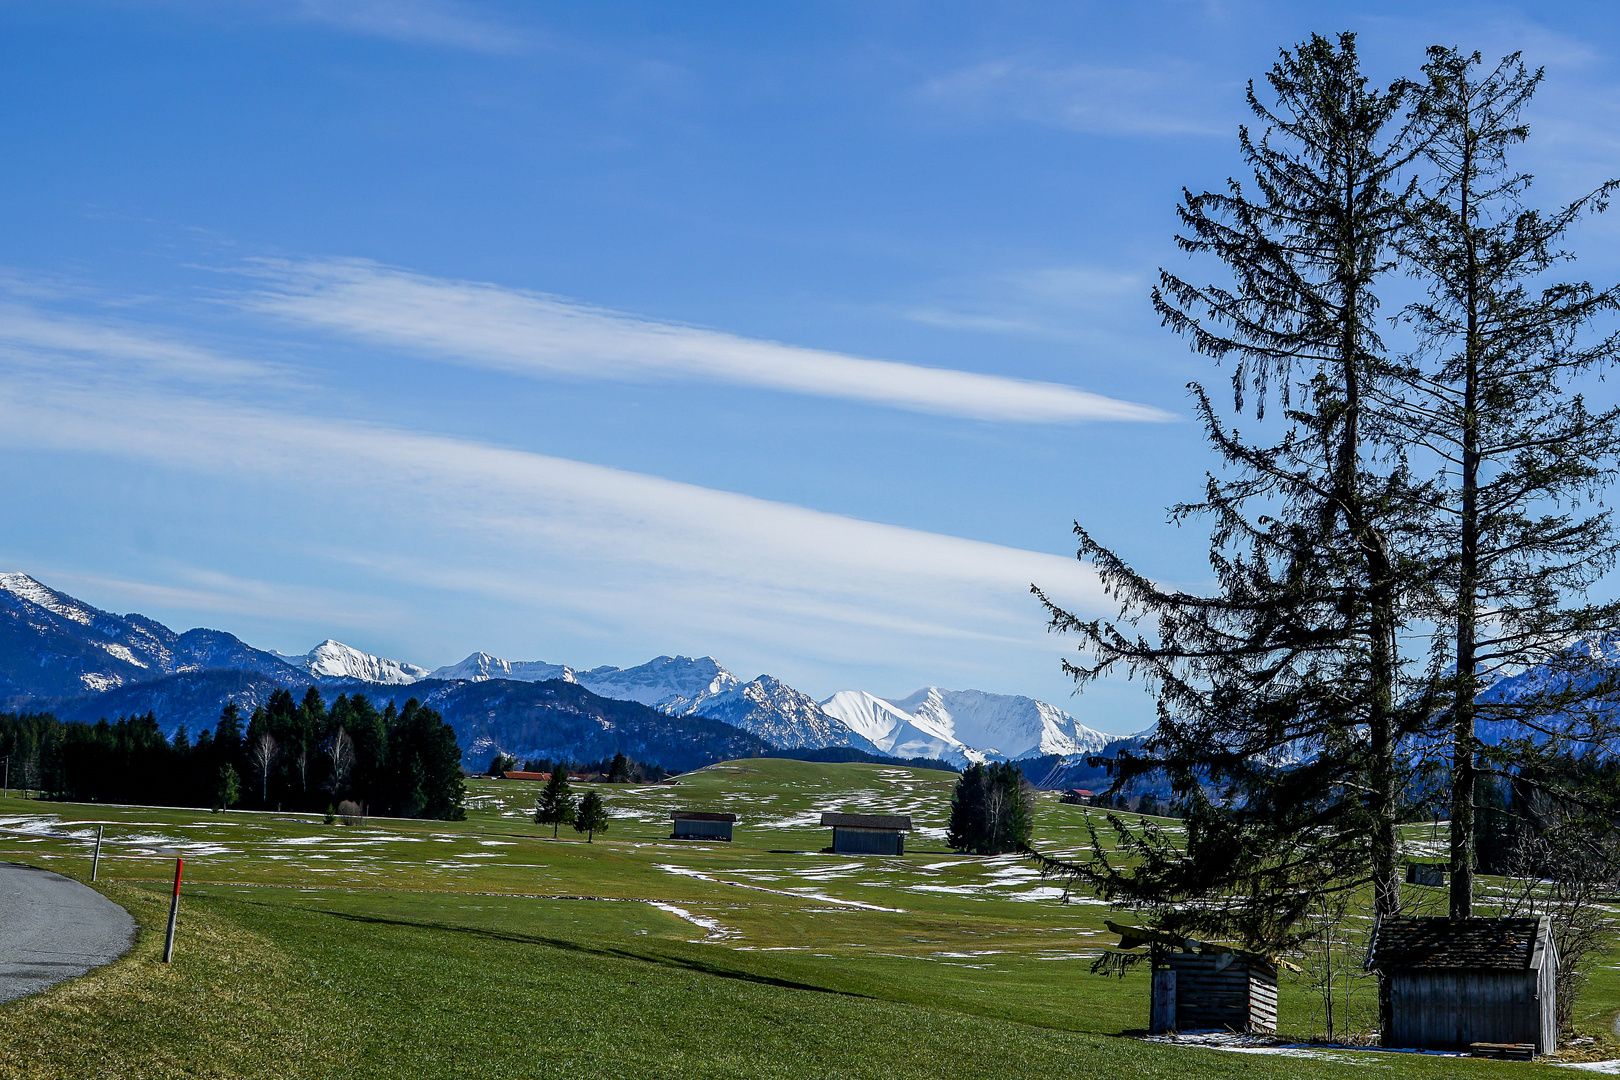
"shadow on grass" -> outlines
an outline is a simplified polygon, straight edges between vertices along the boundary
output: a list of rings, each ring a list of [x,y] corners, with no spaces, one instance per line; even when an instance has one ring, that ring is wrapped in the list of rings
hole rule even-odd
[[[356,923],[400,927],[464,935],[502,942],[545,946],[586,955],[606,957],[644,963],[721,978],[791,989],[869,1000],[881,1000],[873,996],[739,970],[696,959],[663,955],[607,946],[593,946],[566,939],[465,926],[448,923],[359,914],[328,909],[311,908],[305,910]]]

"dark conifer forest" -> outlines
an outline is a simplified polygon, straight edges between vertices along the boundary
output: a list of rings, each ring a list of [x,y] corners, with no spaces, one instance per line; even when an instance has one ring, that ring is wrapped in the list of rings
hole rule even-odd
[[[12,787],[35,791],[46,797],[78,801],[320,812],[346,801],[356,804],[363,814],[456,820],[464,817],[461,751],[453,731],[438,712],[411,699],[399,710],[390,702],[379,712],[364,695],[339,694],[329,707],[317,689],[310,687],[300,701],[283,689],[244,719],[234,703],[226,704],[214,729],[192,738],[183,725],[167,740],[152,712],[96,722],[63,722],[48,713],[0,714],[0,752]]]

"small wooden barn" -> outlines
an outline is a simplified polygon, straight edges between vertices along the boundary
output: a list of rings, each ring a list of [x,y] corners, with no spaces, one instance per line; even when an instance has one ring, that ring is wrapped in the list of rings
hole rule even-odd
[[[1408,863],[1406,869],[1406,883],[1434,887],[1445,887],[1449,868],[1449,864],[1433,863]]]
[[[1549,1053],[1557,1047],[1556,990],[1558,959],[1549,918],[1413,918],[1385,919],[1374,931],[1366,966],[1379,972],[1382,1042],[1387,1047],[1467,1051],[1473,1043],[1533,1044],[1537,1053]]]
[[[1152,966],[1149,1026],[1150,1034],[1215,1030],[1257,1034],[1275,1034],[1277,1026],[1278,986],[1277,964],[1271,959],[1254,952],[1194,940],[1151,929],[1106,923],[1107,928],[1121,935],[1120,948],[1129,950],[1147,945]]]
[[[833,828],[832,849],[835,853],[897,855],[904,855],[904,833],[913,829],[909,815],[872,815],[824,812],[821,818],[821,826]]]
[[[733,837],[733,826],[737,819],[736,814],[690,811],[671,811],[672,839],[701,839],[731,841]]]

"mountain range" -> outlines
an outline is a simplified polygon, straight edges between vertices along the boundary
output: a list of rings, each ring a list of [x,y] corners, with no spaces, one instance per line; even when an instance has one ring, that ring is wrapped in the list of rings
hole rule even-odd
[[[765,673],[745,682],[711,657],[661,656],[637,667],[580,669],[541,661],[510,661],[481,652],[436,670],[370,654],[329,638],[301,656],[255,649],[225,631],[198,629],[178,633],[142,615],[104,612],[21,573],[0,574],[0,709],[51,709],[64,719],[91,719],[152,710],[167,731],[185,723],[193,733],[210,726],[227,699],[250,711],[276,690],[317,686],[389,701],[415,695],[440,710],[456,730],[470,766],[483,765],[494,752],[584,759],[621,749],[676,768],[690,768],[709,752],[712,760],[772,750],[813,751],[844,747],[883,757],[938,759],[959,767],[978,760],[1067,759],[1099,752],[1116,738],[1093,730],[1054,706],[1028,697],[926,687],[897,700],[849,689],[819,701]]]

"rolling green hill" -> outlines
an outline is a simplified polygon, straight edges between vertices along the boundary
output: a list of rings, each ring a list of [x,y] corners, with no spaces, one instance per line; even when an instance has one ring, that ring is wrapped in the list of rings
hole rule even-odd
[[[943,1077],[994,1073],[1022,1077],[1336,1076],[1375,1070],[1425,1076],[1521,1076],[1542,1066],[1342,1051],[1293,1056],[1238,1054],[1144,1042],[1146,975],[1110,978],[1088,974],[1089,962],[1110,939],[1100,924],[1108,910],[1085,896],[1068,905],[1020,859],[959,857],[942,844],[950,775],[888,766],[753,759],[714,765],[666,786],[603,788],[615,820],[593,844],[569,831],[556,841],[528,818],[538,784],[474,779],[466,822],[376,820],[350,827],[284,815],[117,808],[13,800],[0,804],[0,855],[86,878],[92,822],[107,824],[101,888],[137,915],[144,937],[131,956],[76,982],[0,1008],[0,1076],[310,1076]],[[818,818],[823,809],[911,813],[919,826],[903,858],[831,856]],[[1043,794],[1036,841],[1044,851],[1075,851],[1084,841],[1088,811]],[[671,808],[739,813],[734,844],[669,841]],[[158,964],[173,849],[186,853],[188,874],[176,964]],[[1604,968],[1584,1005],[1588,1025],[1607,1025],[1620,999],[1613,971]],[[1289,1034],[1308,1036],[1314,1020],[1309,994],[1284,982],[1283,1024]]]

